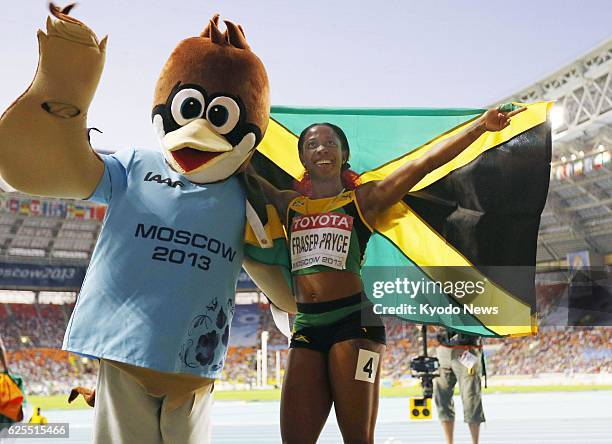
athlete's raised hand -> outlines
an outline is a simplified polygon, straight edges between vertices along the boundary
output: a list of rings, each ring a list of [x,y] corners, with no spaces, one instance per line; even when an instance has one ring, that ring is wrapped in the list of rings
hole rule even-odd
[[[500,107],[488,110],[484,113],[483,118],[484,126],[487,131],[499,131],[505,128],[510,125],[511,117],[512,117],[526,110],[528,108],[524,107],[512,110],[508,112],[504,110],[505,106],[500,106]]]

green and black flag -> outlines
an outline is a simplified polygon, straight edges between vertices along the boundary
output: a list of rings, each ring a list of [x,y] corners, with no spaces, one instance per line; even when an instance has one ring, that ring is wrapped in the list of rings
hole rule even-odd
[[[394,302],[385,298],[384,305],[424,307],[457,307],[457,311],[423,313],[414,309],[394,313],[399,317],[416,323],[432,323],[483,336],[518,336],[536,333],[534,273],[537,239],[540,218],[547,196],[550,173],[551,139],[548,117],[550,102],[527,104],[527,110],[513,117],[511,125],[499,132],[487,132],[456,158],[424,177],[403,200],[386,211],[374,224],[375,233],[368,244],[363,272],[364,288],[372,301],[371,282],[393,281],[394,277],[408,275],[412,281],[431,282],[456,282],[467,277],[482,284],[482,292],[461,296],[440,286],[436,293],[417,292],[403,299],[396,293]],[[401,165],[425,154],[433,145],[457,133],[485,111],[481,109],[322,109],[273,107],[271,122],[252,162],[259,173],[279,188],[287,189],[305,173],[298,157],[297,135],[311,123],[330,122],[345,130],[351,149],[350,165],[360,176],[362,183],[382,179]],[[283,260],[277,249],[269,249],[259,255],[273,254],[276,263]]]

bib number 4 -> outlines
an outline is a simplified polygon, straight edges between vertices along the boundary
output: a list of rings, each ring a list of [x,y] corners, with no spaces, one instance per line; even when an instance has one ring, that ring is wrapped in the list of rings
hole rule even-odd
[[[366,382],[374,383],[376,378],[380,356],[380,354],[378,353],[363,349],[359,349],[359,351],[356,368],[355,379]]]

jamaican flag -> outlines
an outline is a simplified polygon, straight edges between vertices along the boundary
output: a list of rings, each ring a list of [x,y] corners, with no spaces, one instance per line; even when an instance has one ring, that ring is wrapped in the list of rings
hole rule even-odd
[[[511,125],[499,132],[487,132],[456,158],[424,177],[403,199],[380,216],[373,226],[375,231],[368,244],[362,276],[366,293],[372,302],[395,308],[395,315],[412,322],[438,324],[463,332],[485,336],[517,336],[536,333],[534,279],[536,246],[540,218],[546,199],[550,174],[551,140],[548,114],[550,102],[527,104],[527,110],[513,117]],[[297,151],[297,137],[306,126],[319,122],[330,122],[341,127],[349,139],[351,168],[361,175],[362,183],[382,179],[401,165],[425,154],[437,143],[458,133],[486,110],[480,109],[338,109],[273,107],[269,127],[252,161],[256,170],[278,188],[289,189],[304,173]],[[274,227],[268,233],[274,241],[274,248],[251,253],[263,262],[289,265],[279,223],[268,207],[268,215]],[[372,290],[377,282],[399,282],[406,278],[434,291],[391,292],[380,299]],[[466,280],[480,283],[480,292],[465,293],[465,288],[453,285]]]

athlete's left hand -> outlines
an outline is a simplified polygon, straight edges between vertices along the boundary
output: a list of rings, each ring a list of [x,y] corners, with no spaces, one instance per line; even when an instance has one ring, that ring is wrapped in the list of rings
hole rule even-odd
[[[483,116],[483,120],[484,126],[487,131],[499,131],[505,128],[510,125],[511,116],[512,117],[526,110],[526,107],[522,107],[517,109],[510,112],[501,112],[501,107],[487,110]]]

